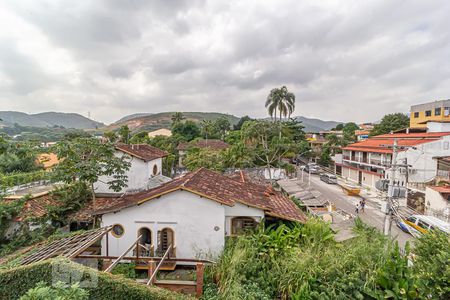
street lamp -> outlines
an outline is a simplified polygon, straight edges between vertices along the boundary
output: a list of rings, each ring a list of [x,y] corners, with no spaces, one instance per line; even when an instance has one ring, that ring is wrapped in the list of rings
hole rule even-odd
[[[307,153],[312,152],[312,150],[310,149],[308,150],[307,150],[297,155],[297,157],[301,157],[303,155]],[[302,172],[302,183],[303,181],[303,171],[304,167],[302,168],[300,168]],[[297,158],[296,164],[297,168],[299,167],[299,163]],[[298,179],[298,176],[297,177]]]

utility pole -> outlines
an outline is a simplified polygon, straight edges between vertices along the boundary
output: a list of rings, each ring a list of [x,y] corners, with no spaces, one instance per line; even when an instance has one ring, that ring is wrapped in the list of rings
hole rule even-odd
[[[384,221],[384,228],[383,233],[386,235],[390,235],[391,231],[392,213],[394,185],[395,181],[396,171],[397,166],[396,162],[397,158],[397,151],[398,146],[397,139],[394,139],[391,165],[389,183],[386,209]]]

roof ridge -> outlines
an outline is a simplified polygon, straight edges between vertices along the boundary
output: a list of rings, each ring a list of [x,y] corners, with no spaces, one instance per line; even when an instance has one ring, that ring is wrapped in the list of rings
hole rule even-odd
[[[202,167],[194,171],[189,174],[186,174],[190,176],[179,186],[185,187],[193,177],[195,177],[199,172],[200,171],[204,169],[204,167]]]

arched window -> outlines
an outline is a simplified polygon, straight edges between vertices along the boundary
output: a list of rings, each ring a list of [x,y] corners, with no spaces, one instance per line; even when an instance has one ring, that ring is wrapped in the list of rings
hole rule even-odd
[[[158,251],[160,255],[162,255],[166,252],[170,245],[172,246],[172,251],[175,246],[174,243],[175,242],[174,237],[174,232],[172,229],[168,228],[161,229],[163,230],[158,231]]]
[[[152,173],[154,177],[155,176],[158,174],[158,167],[156,163],[153,167]]]
[[[249,217],[236,217],[231,220],[231,233],[234,235],[241,234],[251,230],[255,229],[258,224],[253,218]]]
[[[140,241],[140,245],[141,244],[145,246],[153,244],[152,243],[152,235],[151,230],[145,227],[143,227],[138,230],[138,236],[141,235]]]
[[[114,237],[119,238],[123,236],[124,232],[124,227],[120,224],[115,224],[115,226],[114,224],[111,232]]]

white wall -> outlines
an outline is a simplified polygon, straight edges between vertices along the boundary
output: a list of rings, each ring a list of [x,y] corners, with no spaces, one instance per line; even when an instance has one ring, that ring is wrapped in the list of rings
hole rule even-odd
[[[235,205],[231,207],[225,206],[225,226],[226,230],[225,233],[227,236],[231,235],[231,222],[232,218],[236,217],[245,216],[252,217],[255,221],[260,222],[264,217],[264,211],[260,209],[248,206],[240,203],[236,203]]]
[[[144,161],[135,157],[130,157],[130,161],[131,165],[129,170],[126,173],[128,178],[127,187],[122,189],[120,192],[121,193],[129,191],[134,191],[144,189],[147,187],[148,180],[153,176],[153,168],[156,164],[158,169],[158,174],[161,174],[162,166],[162,159],[160,158],[148,162],[144,162]],[[114,191],[109,189],[108,185],[105,183],[113,179],[112,176],[101,176],[98,182],[94,184],[94,188],[96,193],[114,193]],[[120,157],[124,154],[118,150],[115,155],[118,157]]]
[[[434,122],[427,122],[428,133],[429,132],[450,132],[450,123]]]
[[[185,191],[176,191],[156,199],[148,201],[139,206],[130,207],[115,213],[106,214],[102,216],[102,227],[119,223],[124,227],[126,233],[120,238],[116,238],[109,234],[109,255],[118,256],[130,246],[136,240],[139,228],[146,227],[152,231],[152,239],[155,250],[158,244],[157,232],[167,227],[173,229],[177,258],[208,258],[217,256],[223,248],[225,237],[225,210],[226,206]],[[106,254],[105,237],[102,241],[102,255]]]
[[[450,205],[449,201],[448,201],[442,197],[442,195],[438,192],[429,187],[426,187],[425,196],[425,204],[427,209],[430,209],[434,211],[444,210],[446,208],[450,206]]]
[[[405,157],[409,165],[411,165],[408,181],[412,183],[418,183],[429,182],[436,176],[437,170],[437,160],[432,158],[438,156],[450,156],[450,137],[446,136],[441,140],[431,142],[419,145],[414,148],[409,148],[408,150],[400,152],[397,157],[397,163],[403,163]],[[402,181],[406,181],[406,175],[399,172],[396,173],[396,178]],[[385,174],[389,174],[388,169]]]

